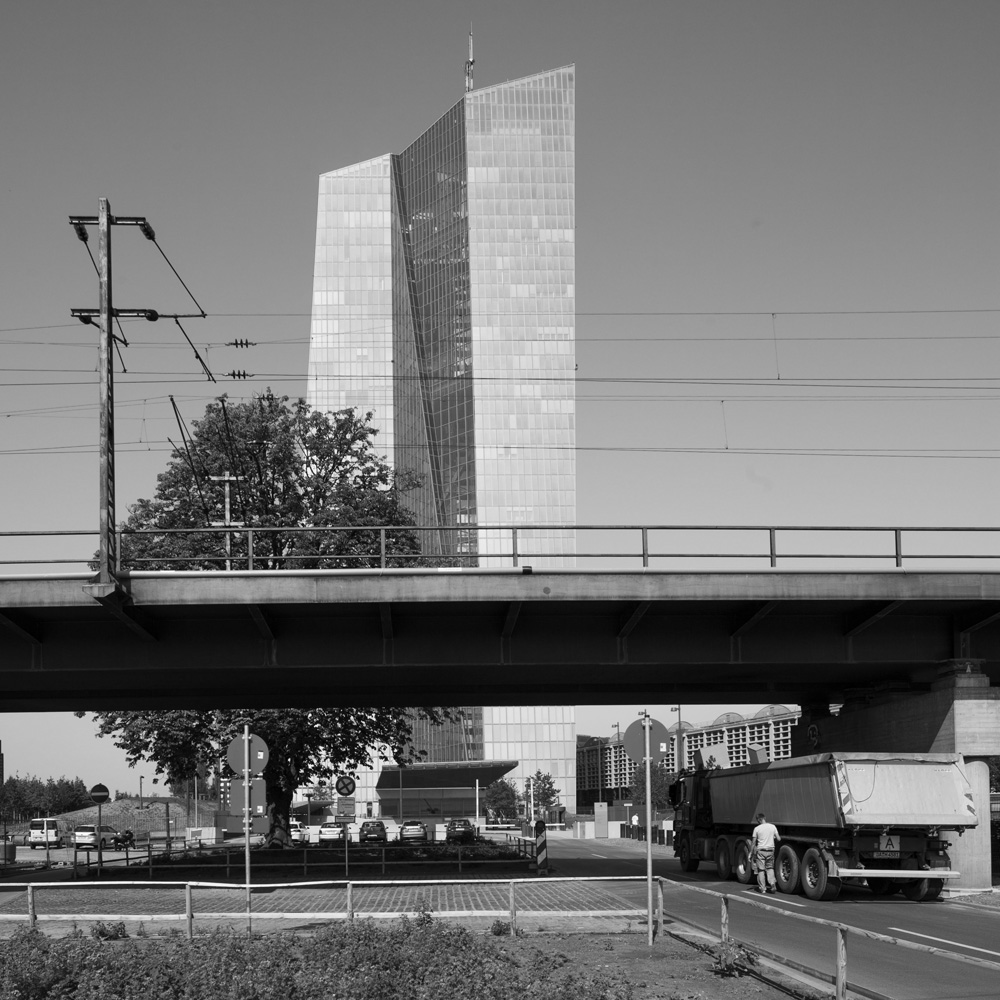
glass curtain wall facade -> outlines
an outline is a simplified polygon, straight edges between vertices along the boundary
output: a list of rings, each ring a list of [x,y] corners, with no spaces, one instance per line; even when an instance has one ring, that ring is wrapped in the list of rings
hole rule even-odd
[[[539,566],[572,566],[575,549],[575,359],[574,68],[569,66],[468,93],[401,154],[390,154],[324,174],[320,178],[308,386],[308,400],[316,409],[335,410],[350,406],[374,413],[381,449],[398,471],[413,473],[421,485],[405,497],[420,524],[437,528],[424,550],[461,556],[468,565],[509,564],[513,546],[511,526],[517,526],[520,560]]]
[[[511,565],[516,526],[519,562],[539,568],[573,566],[575,550],[575,68],[567,66],[468,93],[405,150],[331,171],[320,176],[307,394],[310,405],[325,412],[352,407],[374,414],[378,447],[396,470],[420,483],[403,497],[421,526],[423,552],[457,557],[466,565]],[[436,761],[517,759],[520,765],[509,776],[523,790],[524,778],[538,770],[551,774],[570,813],[576,804],[575,724],[573,707],[464,708],[462,723],[439,729],[418,726],[414,742]],[[374,777],[359,781],[358,800],[374,798]]]

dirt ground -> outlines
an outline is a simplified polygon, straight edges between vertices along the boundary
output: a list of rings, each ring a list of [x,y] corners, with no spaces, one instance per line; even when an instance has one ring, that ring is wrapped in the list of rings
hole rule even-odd
[[[596,934],[526,934],[505,944],[513,951],[520,949],[537,949],[548,955],[566,957],[566,970],[584,970],[626,980],[631,984],[635,1000],[763,1000],[775,1000],[792,996],[814,1000],[831,995],[833,990],[818,991],[770,968],[761,970],[768,979],[782,982],[782,989],[749,975],[726,978],[713,971],[717,946],[709,953],[668,935],[658,938],[650,948],[644,933]]]

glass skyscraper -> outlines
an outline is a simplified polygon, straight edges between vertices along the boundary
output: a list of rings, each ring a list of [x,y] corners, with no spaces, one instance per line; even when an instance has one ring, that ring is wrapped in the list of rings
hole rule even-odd
[[[373,411],[379,446],[398,473],[411,473],[418,485],[403,496],[419,524],[434,530],[422,533],[423,552],[462,557],[464,565],[510,565],[511,526],[517,527],[519,560],[539,568],[573,566],[575,550],[575,230],[574,203],[575,68],[568,66],[469,92],[405,150],[334,170],[320,176],[307,400],[316,409]],[[519,760],[511,776],[522,789],[524,776],[551,772],[567,810],[575,812],[575,721],[572,707],[466,707],[460,725],[416,734],[431,761]]]
[[[489,566],[510,550],[510,535],[489,526],[517,526],[524,560],[540,567],[571,565],[575,548],[575,389],[574,67],[569,66],[470,92],[405,150],[329,172],[320,178],[308,386],[308,400],[315,408],[372,410],[380,433],[378,443],[396,470],[413,473],[421,485],[406,495],[420,525],[439,529],[424,546]]]

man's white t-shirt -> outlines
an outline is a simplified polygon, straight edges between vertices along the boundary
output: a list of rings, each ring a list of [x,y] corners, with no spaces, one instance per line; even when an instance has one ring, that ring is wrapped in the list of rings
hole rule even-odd
[[[753,838],[754,846],[759,850],[773,850],[775,847],[775,842],[779,837],[777,829],[774,825],[768,822],[765,822],[756,826],[753,832]]]

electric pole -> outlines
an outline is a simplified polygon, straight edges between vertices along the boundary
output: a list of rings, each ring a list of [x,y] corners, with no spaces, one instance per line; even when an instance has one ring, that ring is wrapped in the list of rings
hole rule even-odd
[[[161,315],[154,309],[116,309],[113,304],[112,257],[111,227],[115,225],[137,226],[146,239],[156,244],[156,234],[144,216],[112,216],[108,198],[100,197],[98,216],[70,216],[69,220],[79,240],[86,245],[89,240],[88,225],[98,225],[98,259],[95,263],[99,281],[99,308],[71,309],[71,315],[88,325],[98,318],[100,323],[98,351],[100,425],[99,442],[100,457],[98,577],[92,591],[99,601],[119,591],[116,574],[119,568],[115,508],[115,461],[113,339],[112,322],[120,317],[141,318],[156,322]],[[182,315],[203,317],[207,315],[191,294],[200,311],[195,314],[171,314],[175,322]],[[190,290],[178,276],[190,296]],[[168,259],[167,264],[177,273]]]

